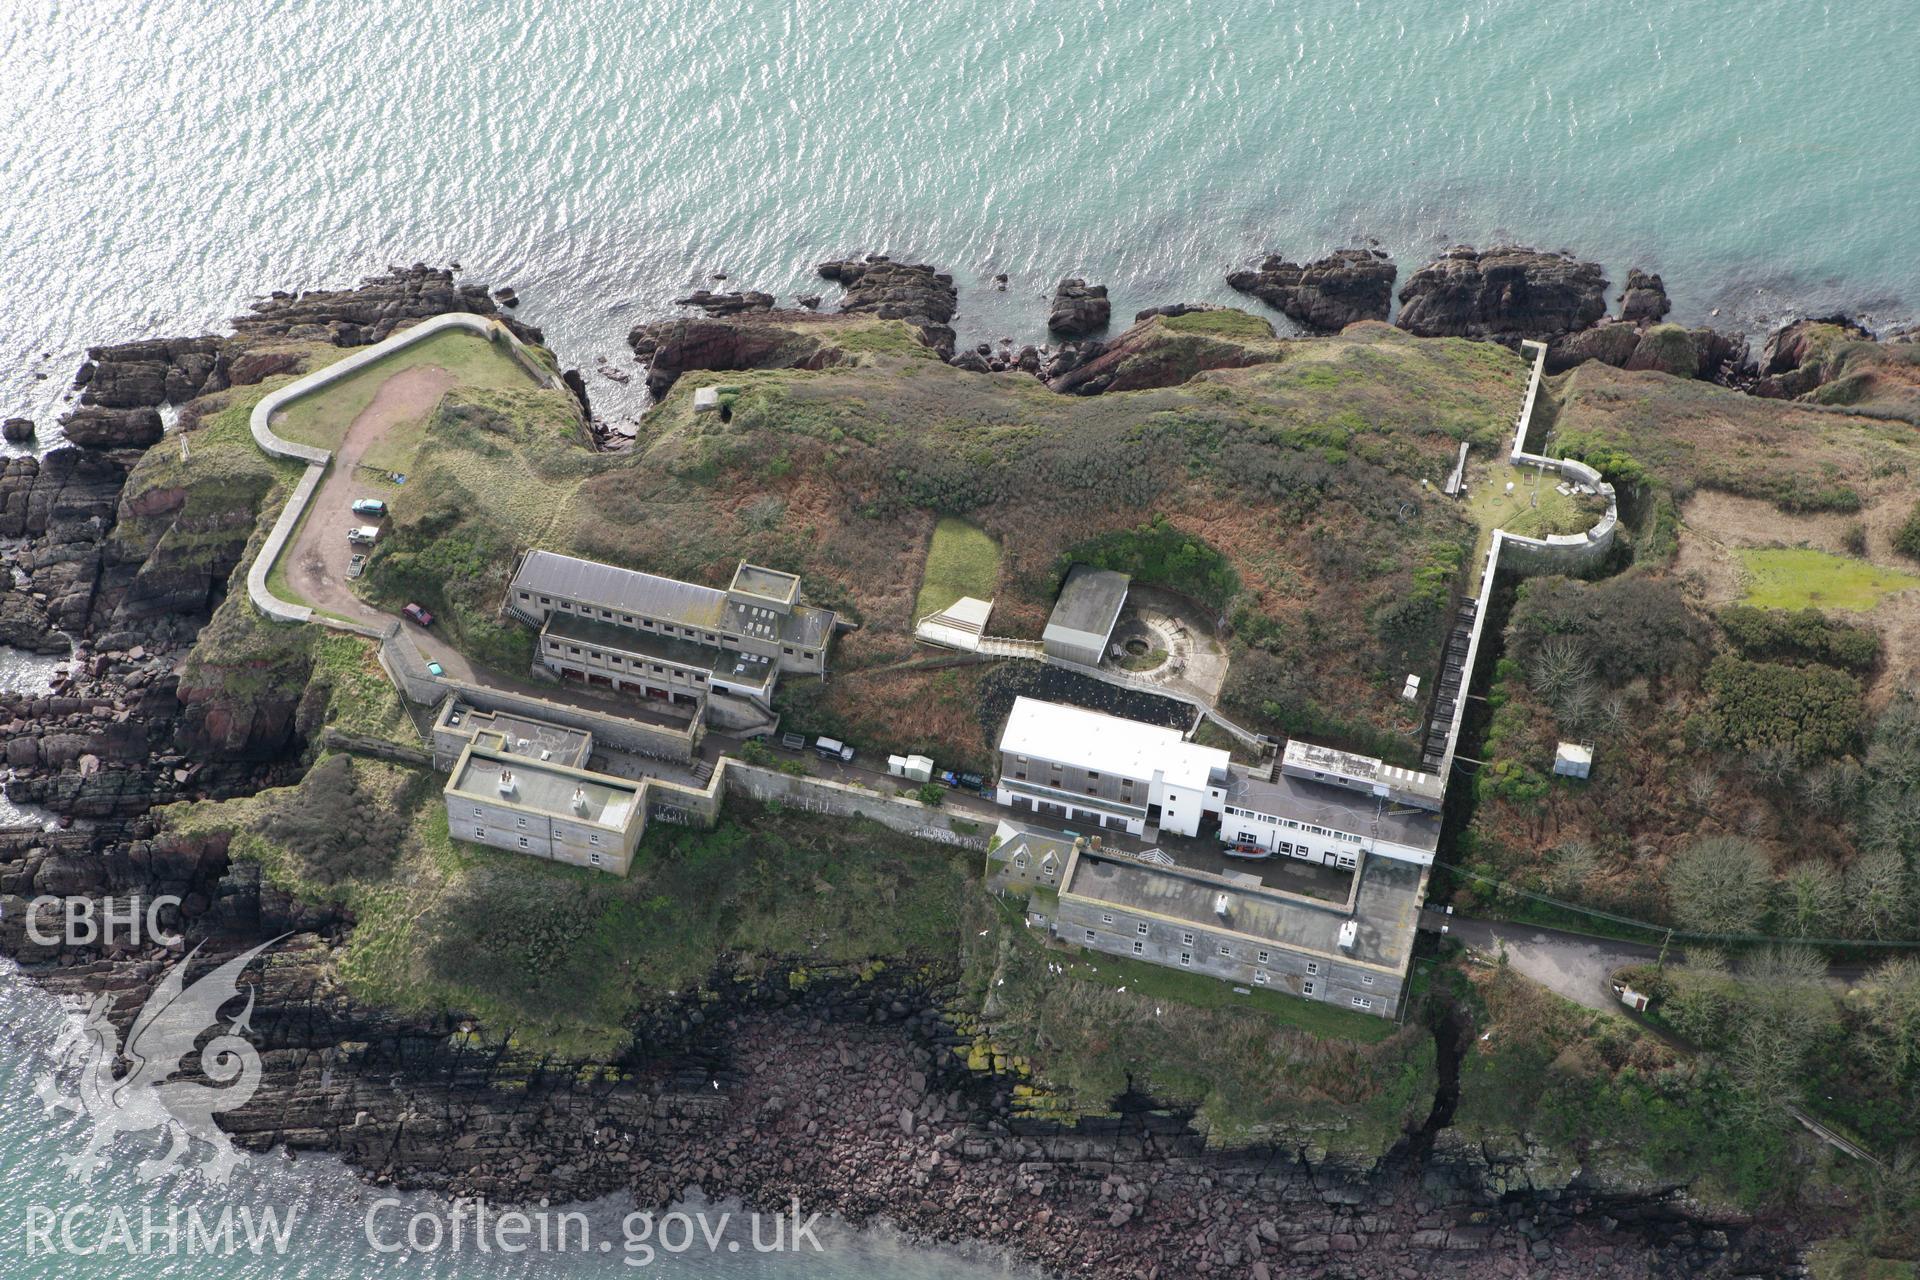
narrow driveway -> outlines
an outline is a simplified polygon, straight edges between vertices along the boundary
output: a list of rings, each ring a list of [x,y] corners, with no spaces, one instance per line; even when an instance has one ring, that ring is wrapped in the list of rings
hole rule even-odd
[[[1509,964],[1514,970],[1563,997],[1590,1009],[1617,1012],[1621,1007],[1610,986],[1610,975],[1620,967],[1654,961],[1661,955],[1657,947],[1572,934],[1530,925],[1466,918],[1429,907],[1421,913],[1420,927],[1437,933],[1444,925],[1448,935],[1489,956],[1498,954],[1504,942]],[[1678,948],[1668,950],[1669,963],[1684,959]]]

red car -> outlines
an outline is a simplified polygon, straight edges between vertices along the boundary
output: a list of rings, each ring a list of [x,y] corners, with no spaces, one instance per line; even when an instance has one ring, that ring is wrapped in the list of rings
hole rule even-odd
[[[402,613],[405,618],[424,628],[432,626],[433,615],[417,604],[409,602],[403,608]]]

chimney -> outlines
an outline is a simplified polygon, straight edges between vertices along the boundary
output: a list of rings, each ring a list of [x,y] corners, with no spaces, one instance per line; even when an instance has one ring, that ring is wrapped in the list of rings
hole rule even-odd
[[[588,810],[588,800],[583,786],[576,786],[571,797],[571,808],[576,814],[585,815]]]
[[[1357,920],[1350,919],[1342,923],[1338,936],[1338,945],[1341,950],[1352,953],[1357,944]]]
[[[510,796],[514,794],[516,785],[512,771],[508,769],[502,769],[497,783],[499,793],[504,796]]]
[[[1213,909],[1216,916],[1224,920],[1229,914],[1230,899],[1228,894],[1221,893],[1216,896]]]
[[[1097,852],[1102,849],[1102,837],[1096,834],[1090,837],[1090,847]]]

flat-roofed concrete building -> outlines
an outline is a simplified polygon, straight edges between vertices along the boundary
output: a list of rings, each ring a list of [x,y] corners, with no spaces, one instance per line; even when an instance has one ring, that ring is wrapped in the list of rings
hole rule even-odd
[[[1395,794],[1401,784],[1382,781],[1374,788],[1362,788],[1350,778],[1323,778],[1310,769],[1297,771],[1288,764],[1298,744],[1289,743],[1278,768],[1260,773],[1238,765],[1231,766],[1220,833],[1227,843],[1258,846],[1281,856],[1342,868],[1353,868],[1364,853],[1427,866],[1433,862],[1441,827],[1439,808],[1413,804]],[[1335,752],[1355,768],[1368,759]],[[1403,775],[1413,773],[1370,761],[1381,769]],[[1317,764],[1329,764],[1325,757],[1316,757]],[[1416,780],[1434,775],[1411,774]]]
[[[504,732],[485,728],[473,734],[454,765],[443,793],[452,837],[625,876],[645,823],[644,784],[542,759],[512,750]]]
[[[1087,666],[1100,666],[1130,586],[1129,575],[1074,563],[1068,572],[1041,638],[1045,654]]]
[[[493,733],[506,751],[546,762],[585,769],[593,750],[593,735],[587,731],[498,710],[480,710],[458,697],[449,697],[441,706],[432,729],[433,765],[438,769],[450,772],[462,752],[482,733]]]
[[[1222,816],[1228,782],[1229,752],[1185,741],[1179,731],[1061,704],[1021,696],[1015,702],[999,743],[1000,771],[995,798],[1019,815],[1143,835],[1152,830],[1192,836]]]
[[[837,615],[801,602],[800,580],[795,575],[742,562],[724,590],[536,549],[522,554],[507,595],[509,611],[542,630],[536,651],[539,664],[561,676],[670,703],[697,716],[710,697],[737,698],[766,709],[781,672],[824,673]]]
[[[1362,855],[1346,902],[1332,902],[1267,887],[1256,874],[1241,872],[1216,873],[1156,863],[1079,841],[1071,846],[1048,928],[1062,941],[1171,968],[1191,970],[1248,987],[1278,990],[1391,1019],[1398,1014],[1429,869],[1405,862]]]

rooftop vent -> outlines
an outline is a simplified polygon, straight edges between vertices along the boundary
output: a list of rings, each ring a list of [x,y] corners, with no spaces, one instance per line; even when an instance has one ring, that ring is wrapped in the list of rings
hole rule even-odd
[[[1356,920],[1350,919],[1342,923],[1338,936],[1338,945],[1342,950],[1351,952],[1357,946],[1357,934],[1358,926]]]
[[[499,793],[504,796],[510,796],[514,794],[516,785],[513,773],[510,769],[503,769],[499,776],[497,785]]]
[[[1214,904],[1214,912],[1217,917],[1224,919],[1229,915],[1230,897],[1227,893],[1221,893],[1216,896]]]
[[[588,798],[583,786],[576,786],[572,794],[570,803],[573,811],[577,814],[584,815],[588,810]]]

